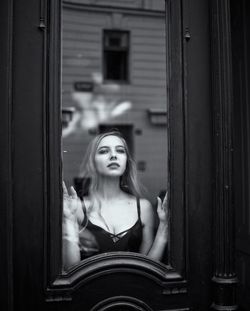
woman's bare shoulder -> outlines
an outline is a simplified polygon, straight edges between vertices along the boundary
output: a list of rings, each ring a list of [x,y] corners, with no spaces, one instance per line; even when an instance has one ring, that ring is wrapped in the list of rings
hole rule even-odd
[[[148,209],[148,211],[152,209],[152,205],[151,205],[150,201],[145,198],[139,198],[140,205],[141,211],[145,211],[145,213]],[[127,200],[127,201],[131,202],[136,206],[138,198],[134,195],[126,192],[123,192],[123,199]]]
[[[123,200],[127,200],[136,202],[136,197],[134,195],[124,191],[122,191],[122,194],[120,198]]]
[[[148,209],[152,209],[152,205],[150,201],[149,200],[144,198],[140,198],[140,204],[141,208],[148,210]]]
[[[151,202],[148,199],[144,198],[139,198],[140,206],[142,211],[148,211],[152,210],[152,206]],[[131,194],[125,193],[125,195],[127,198],[128,199],[135,202],[136,203],[138,198],[135,196]]]
[[[150,201],[149,200],[145,198],[141,198],[140,201],[141,216],[142,222],[146,227],[152,226],[154,221],[154,214],[152,205]]]

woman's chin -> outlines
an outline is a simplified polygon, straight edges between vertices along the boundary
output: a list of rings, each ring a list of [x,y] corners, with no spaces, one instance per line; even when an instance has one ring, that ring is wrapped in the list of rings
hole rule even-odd
[[[103,177],[115,177],[119,178],[118,177],[120,178],[123,174],[123,172],[116,170],[117,171],[113,170],[112,171],[104,172],[101,174]]]

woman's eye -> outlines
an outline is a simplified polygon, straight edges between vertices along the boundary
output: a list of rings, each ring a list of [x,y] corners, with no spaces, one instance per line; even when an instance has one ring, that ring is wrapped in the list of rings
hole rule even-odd
[[[100,154],[105,154],[109,151],[106,149],[102,149],[97,152]]]
[[[117,152],[120,153],[124,154],[125,153],[125,149],[117,149]]]

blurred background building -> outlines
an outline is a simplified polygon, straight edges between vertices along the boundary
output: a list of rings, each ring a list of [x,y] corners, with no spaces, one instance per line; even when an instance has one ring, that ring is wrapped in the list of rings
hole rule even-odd
[[[64,125],[63,146],[63,169],[64,179],[69,186],[79,174],[79,167],[88,144],[95,134],[115,128],[119,130],[125,137],[135,160],[141,181],[148,191],[148,198],[154,200],[161,190],[166,189],[167,181],[166,173],[168,164],[167,131],[166,74],[165,10],[165,0],[145,1],[139,0],[123,1],[111,0],[107,1],[85,0],[63,1],[62,32],[62,104]]]

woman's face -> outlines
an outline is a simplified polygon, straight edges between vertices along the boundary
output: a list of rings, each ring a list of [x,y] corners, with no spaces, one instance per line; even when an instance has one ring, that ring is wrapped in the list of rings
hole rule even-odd
[[[100,142],[97,149],[95,156],[95,164],[97,172],[101,175],[108,176],[122,176],[125,171],[127,162],[127,155],[125,147],[123,141],[118,137],[113,135],[109,135],[104,137]]]

